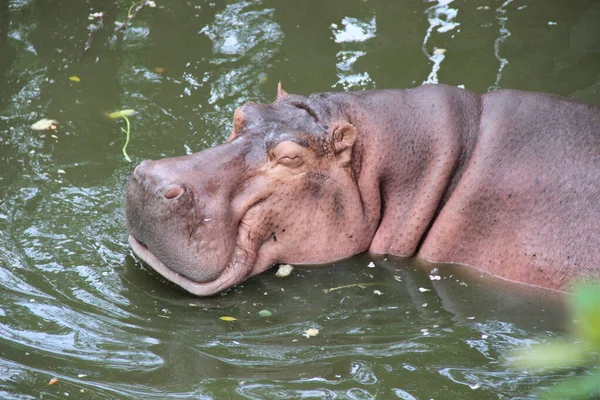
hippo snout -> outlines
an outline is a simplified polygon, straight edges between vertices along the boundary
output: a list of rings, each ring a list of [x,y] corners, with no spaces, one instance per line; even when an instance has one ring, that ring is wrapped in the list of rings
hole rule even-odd
[[[181,200],[186,194],[188,190],[185,184],[180,181],[170,178],[168,172],[164,171],[161,167],[156,165],[156,162],[149,160],[144,160],[134,169],[130,183],[130,185],[139,186],[139,189],[151,193],[156,193],[160,200],[168,201]]]

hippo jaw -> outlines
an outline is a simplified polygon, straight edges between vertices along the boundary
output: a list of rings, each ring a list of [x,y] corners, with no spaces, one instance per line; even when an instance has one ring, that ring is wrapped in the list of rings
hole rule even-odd
[[[207,296],[215,294],[235,285],[245,279],[250,275],[251,270],[239,274],[240,270],[231,265],[227,267],[214,279],[204,282],[198,282],[176,272],[168,267],[148,249],[148,247],[129,234],[129,244],[136,255],[156,272],[168,280],[190,293],[199,296]],[[239,264],[241,268],[245,264]]]

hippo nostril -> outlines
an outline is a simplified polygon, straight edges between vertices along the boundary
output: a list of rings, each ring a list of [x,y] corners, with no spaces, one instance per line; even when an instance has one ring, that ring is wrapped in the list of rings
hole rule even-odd
[[[183,186],[179,184],[170,184],[162,188],[161,192],[164,197],[169,200],[175,199],[182,195],[183,194],[185,190]]]

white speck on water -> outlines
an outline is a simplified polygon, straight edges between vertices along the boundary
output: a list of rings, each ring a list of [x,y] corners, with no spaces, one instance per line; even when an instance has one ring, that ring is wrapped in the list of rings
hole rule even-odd
[[[424,303],[423,302],[422,307],[427,307],[428,303]]]
[[[371,261],[367,266],[367,267],[372,268],[376,267],[375,266],[375,264]]]
[[[474,316],[470,316],[465,319],[471,320],[474,320],[476,318]]]
[[[557,22],[551,21],[550,22],[549,20],[548,25],[552,26],[557,25]]]
[[[420,287],[419,286],[419,291],[423,293],[423,292],[427,292],[431,290],[426,288]]]
[[[374,290],[374,291],[373,293],[380,296],[382,295],[382,292],[378,290]]]
[[[482,334],[481,337],[483,339],[487,339],[489,336],[485,334]]]
[[[470,388],[474,390],[479,389],[477,388],[481,387],[481,384],[477,383],[469,385]]]

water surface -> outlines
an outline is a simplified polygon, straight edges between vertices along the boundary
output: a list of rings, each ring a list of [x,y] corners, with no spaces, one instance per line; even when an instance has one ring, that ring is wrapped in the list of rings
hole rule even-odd
[[[480,1],[355,0],[284,2],[274,0],[157,2],[157,9],[143,9],[122,34],[115,24],[125,20],[130,3],[121,3],[110,11],[87,52],[82,51],[90,34],[89,13],[110,10],[113,2],[104,0],[60,1],[10,0],[0,4],[0,398],[240,398],[463,399],[534,398],[537,391],[565,378],[569,373],[540,375],[508,369],[503,358],[516,346],[565,335],[562,300],[543,291],[513,285],[456,268],[380,259],[369,269],[370,257],[363,255],[322,270],[298,270],[284,280],[268,272],[219,297],[196,299],[163,282],[135,260],[127,244],[122,209],[123,187],[135,163],[144,159],[189,154],[221,142],[229,135],[232,111],[245,101],[272,102],[279,79],[290,93],[308,94],[317,91],[412,87],[427,83],[444,83],[482,92],[504,88],[544,91],[600,104],[600,3],[593,1]],[[121,152],[124,122],[107,119],[105,113],[124,108],[135,109],[129,153],[134,163],[126,163]],[[29,127],[43,117],[58,120],[56,131],[37,132]],[[315,338],[302,336],[310,327],[320,330]],[[257,315],[263,308],[274,313],[269,319]],[[221,316],[235,316],[235,322],[220,321]]]

